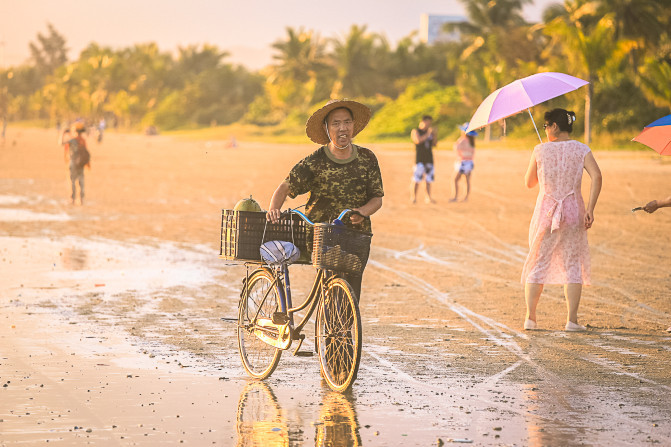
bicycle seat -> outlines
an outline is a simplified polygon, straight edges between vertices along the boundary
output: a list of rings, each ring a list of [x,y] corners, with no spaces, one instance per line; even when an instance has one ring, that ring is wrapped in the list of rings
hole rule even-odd
[[[276,240],[274,241],[269,241],[261,245],[260,249],[260,253],[263,260],[270,265],[280,265],[284,263],[291,264],[300,258],[300,250],[293,243],[286,241],[280,241]]]

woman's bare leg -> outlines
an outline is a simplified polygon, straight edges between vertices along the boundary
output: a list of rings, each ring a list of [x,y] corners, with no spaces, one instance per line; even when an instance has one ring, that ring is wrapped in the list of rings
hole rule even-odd
[[[461,172],[457,172],[455,175],[454,180],[454,192],[455,190],[454,197],[449,201],[452,202],[456,202],[457,200],[459,189],[459,185],[458,183],[461,176]]]
[[[567,320],[574,323],[578,324],[578,310],[581,297],[582,284],[577,284],[573,283],[564,285],[564,290],[566,301],[567,306],[568,316]]]
[[[526,319],[536,322],[536,309],[544,286],[543,284],[525,283],[525,298],[527,309],[526,315]]]
[[[470,193],[471,187],[470,178],[471,174],[469,173],[467,174],[465,174],[466,182],[466,195],[463,200],[463,201],[467,201]]]
[[[427,196],[426,201],[429,203],[435,203],[435,200],[432,198],[431,193],[431,182],[425,181],[426,192]]]

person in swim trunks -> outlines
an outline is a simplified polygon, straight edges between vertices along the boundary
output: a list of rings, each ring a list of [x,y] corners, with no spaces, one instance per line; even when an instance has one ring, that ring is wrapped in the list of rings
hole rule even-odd
[[[434,180],[434,171],[433,148],[437,143],[437,135],[435,130],[432,126],[433,118],[428,115],[424,115],[418,126],[411,131],[411,139],[415,146],[416,155],[411,190],[411,199],[412,203],[416,203],[416,197],[419,185],[423,180],[425,183],[427,198],[424,200],[428,203],[435,203],[431,195],[431,185]]]
[[[449,202],[457,202],[459,193],[459,181],[462,175],[466,178],[466,194],[463,201],[467,201],[469,196],[471,187],[470,180],[471,173],[474,167],[475,138],[478,132],[474,131],[466,132],[469,123],[464,123],[458,127],[462,132],[460,138],[455,142],[454,146],[457,156],[457,160],[455,163],[454,196]]]

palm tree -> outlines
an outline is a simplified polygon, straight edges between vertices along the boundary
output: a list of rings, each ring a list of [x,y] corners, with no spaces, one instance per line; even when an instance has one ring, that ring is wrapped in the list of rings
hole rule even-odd
[[[370,96],[377,94],[387,94],[393,92],[393,83],[386,74],[390,64],[390,50],[387,41],[380,34],[368,33],[365,26],[352,25],[348,35],[341,39],[332,39],[333,48],[332,63],[336,71],[336,79],[331,90],[331,98]]]
[[[271,45],[278,52],[273,55],[273,59],[278,62],[272,66],[273,77],[285,79],[293,79],[299,82],[306,82],[316,76],[316,74],[326,66],[325,53],[325,43],[321,40],[319,36],[312,31],[306,31],[301,28],[297,30],[287,26],[287,38],[284,40],[279,40]]]
[[[37,39],[38,43],[30,42],[29,47],[31,53],[31,57],[37,69],[43,77],[52,73],[55,69],[64,64],[67,60],[67,53],[66,40],[55,28],[51,23],[47,23],[48,33],[46,36],[38,32]]]
[[[522,6],[533,2],[530,0],[460,0],[466,10],[468,21],[459,23],[449,23],[445,25],[446,31],[458,31],[463,42],[468,45],[463,54],[468,56],[484,48],[500,56],[508,61],[513,61],[520,54],[519,50],[520,40],[518,36],[511,40],[511,32],[527,25],[522,15]],[[516,45],[509,45],[513,40]]]
[[[544,32],[551,39],[546,51],[550,59],[559,52],[563,54],[571,72],[589,82],[586,89],[585,104],[585,143],[589,144],[591,140],[591,117],[592,109],[591,105],[594,92],[594,83],[598,81],[602,70],[612,63],[614,58],[621,58],[631,47],[631,41],[616,40],[613,16],[609,14],[601,17],[595,15],[597,3],[589,1],[566,0],[564,4],[564,11],[545,25]]]
[[[601,15],[612,14],[615,31],[614,38],[619,39],[635,40],[645,46],[653,48],[657,46],[660,36],[668,30],[668,23],[665,23],[664,13],[666,8],[671,8],[671,2],[667,0],[599,0],[599,11]]]
[[[186,47],[179,47],[179,55],[175,69],[186,79],[191,78],[203,72],[216,69],[220,66],[223,59],[229,56],[228,52],[219,50],[215,45],[206,44],[201,47],[197,45],[190,45]]]
[[[645,62],[641,68],[640,73],[640,78],[643,92],[649,100],[659,107],[667,107],[671,112],[671,58],[665,59],[650,57]]]
[[[433,76],[436,81],[443,85],[454,85],[455,81],[457,62],[461,46],[458,42],[439,42],[428,44],[417,40],[415,33],[405,37],[398,42],[396,48],[390,56],[391,62],[389,72],[392,78],[398,80],[414,78],[429,73]],[[396,82],[396,86],[399,93],[404,89],[403,82]]]
[[[274,91],[280,91],[281,102],[285,102],[292,106],[304,108],[321,99],[327,94],[326,79],[333,76],[325,54],[326,42],[312,31],[287,27],[286,29],[287,35],[285,39],[277,41],[271,45],[276,51],[272,58],[277,62],[269,68],[268,84],[274,87]]]
[[[531,61],[534,66],[540,58],[539,47],[522,15],[522,7],[531,0],[460,0],[466,9],[468,22],[445,24],[447,32],[457,31],[460,35],[463,48],[460,57],[460,71],[457,78],[457,84],[467,103],[474,107],[491,92],[520,76],[530,74],[518,72],[517,67],[526,68]],[[485,141],[490,138],[490,127],[485,128]]]

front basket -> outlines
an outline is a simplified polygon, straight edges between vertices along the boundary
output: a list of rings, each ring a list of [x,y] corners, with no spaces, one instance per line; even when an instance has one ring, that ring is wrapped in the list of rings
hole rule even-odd
[[[372,234],[351,229],[341,225],[319,223],[314,225],[314,236],[312,261],[313,267],[347,273],[362,273],[368,258]]]

